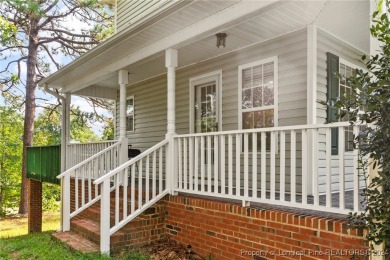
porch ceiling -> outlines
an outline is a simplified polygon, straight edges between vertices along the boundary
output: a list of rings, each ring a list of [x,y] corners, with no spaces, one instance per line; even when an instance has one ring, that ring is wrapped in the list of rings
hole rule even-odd
[[[344,21],[345,26],[340,26],[332,20],[334,9],[342,10],[354,17],[354,12],[364,12],[368,10],[363,3],[369,1],[357,1],[351,6],[351,0],[341,5],[329,0],[318,0],[314,1],[274,1],[249,17],[239,20],[232,24],[227,24],[214,31],[207,34],[201,34],[190,41],[181,42],[170,47],[178,49],[179,55],[179,68],[181,68],[237,50],[303,28],[316,21],[318,26],[333,34],[342,38],[346,31],[351,29],[350,24],[355,22],[362,26],[362,22],[352,20]],[[169,16],[141,31],[130,35],[123,41],[109,49],[93,57],[65,74],[55,77],[56,73],[46,82],[51,86],[61,88],[74,93],[77,89],[66,88],[76,79],[82,78],[89,73],[103,68],[131,53],[141,53],[143,47],[165,37],[169,38],[176,31],[185,28],[201,18],[212,15],[239,4],[238,1],[194,1]],[[122,68],[129,70],[130,76],[130,84],[166,73],[164,62],[164,51],[160,51],[148,57]],[[118,79],[116,71],[107,72],[94,80],[87,82],[82,88],[91,86],[97,88],[118,88]],[[367,43],[361,40],[362,30],[358,28],[348,32],[347,42],[364,50]],[[226,48],[220,49],[215,46],[216,38],[214,34],[219,31],[227,33],[227,43]],[[341,13],[335,18],[340,19],[345,19]],[[369,20],[367,16],[367,25]]]

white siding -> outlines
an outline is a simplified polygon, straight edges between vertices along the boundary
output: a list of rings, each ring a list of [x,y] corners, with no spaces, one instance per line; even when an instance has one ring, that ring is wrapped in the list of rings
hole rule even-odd
[[[361,61],[361,57],[363,53],[349,45],[320,29],[318,29],[317,41],[317,96],[318,100],[326,101],[327,97],[327,60],[326,53],[330,52],[360,67],[364,66]],[[319,154],[319,183],[320,187],[319,192],[321,193],[325,192],[325,136],[323,133],[320,137]],[[350,190],[353,186],[353,161],[352,152],[346,152],[345,157],[345,174],[346,188]],[[332,168],[331,172],[332,180],[332,191],[338,191],[339,169],[337,156],[332,156]],[[325,123],[327,114],[326,113],[326,108],[317,102],[317,124]]]
[[[178,134],[189,133],[189,79],[193,77],[217,70],[222,70],[222,130],[238,130],[238,66],[247,63],[275,56],[278,57],[279,122],[279,126],[306,124],[306,78],[307,45],[306,28],[298,31],[259,44],[181,69],[177,70],[176,85],[176,130]],[[166,74],[127,87],[127,95],[134,95],[135,101],[135,133],[128,133],[129,143],[135,148],[144,150],[164,139],[166,131],[166,98]],[[301,168],[300,151],[297,151],[297,166]],[[301,170],[297,169],[297,178],[298,182]],[[300,147],[300,141],[298,136],[297,147]],[[289,162],[286,171],[288,172]]]
[[[132,24],[146,16],[147,16],[155,11],[160,7],[168,2],[168,0],[118,0],[117,7],[117,22],[116,26],[117,28],[117,33],[125,29]]]

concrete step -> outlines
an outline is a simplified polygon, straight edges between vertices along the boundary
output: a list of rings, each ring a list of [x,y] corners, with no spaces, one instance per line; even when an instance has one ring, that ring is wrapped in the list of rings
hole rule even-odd
[[[52,238],[56,239],[62,242],[68,246],[71,250],[80,251],[83,253],[98,253],[99,251],[99,245],[82,236],[74,232],[70,231],[67,232],[59,232],[52,234]]]

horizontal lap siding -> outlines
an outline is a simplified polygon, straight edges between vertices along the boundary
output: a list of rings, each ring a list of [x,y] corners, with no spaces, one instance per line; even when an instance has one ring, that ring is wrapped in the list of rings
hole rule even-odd
[[[212,71],[222,70],[222,130],[238,130],[238,66],[244,64],[274,56],[278,56],[279,80],[279,126],[303,124],[306,122],[306,30],[301,30],[287,35],[234,52],[178,70],[176,74],[176,133],[181,134],[189,133],[189,79]],[[134,85],[130,85],[127,89],[127,96],[134,96],[135,108],[135,132],[127,134],[134,147],[146,149],[164,138],[166,131],[166,74]],[[119,105],[117,105],[117,127],[119,124]]]
[[[118,32],[122,31],[135,22],[141,19],[154,11],[162,5],[168,1],[162,0],[163,1],[147,0],[118,0],[117,9],[117,22],[116,26]]]
[[[327,97],[327,62],[326,53],[328,52],[332,53],[349,62],[357,66],[364,67],[363,63],[361,61],[361,57],[363,53],[322,30],[318,28],[317,41],[317,96],[318,100],[326,101]],[[324,194],[325,190],[326,171],[325,168],[325,134],[321,133],[319,140],[319,185],[320,185],[319,192]],[[345,152],[345,188],[349,189],[353,188],[353,158],[350,152]],[[331,172],[331,185],[332,191],[339,191],[339,175],[338,156],[331,156],[331,163],[332,167]],[[326,108],[320,104],[317,103],[317,123],[321,124],[326,122]]]

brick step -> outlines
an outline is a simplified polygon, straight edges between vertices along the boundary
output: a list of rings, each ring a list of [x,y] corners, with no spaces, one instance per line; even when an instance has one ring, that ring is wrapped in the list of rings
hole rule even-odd
[[[74,232],[70,231],[66,232],[61,232],[53,233],[51,237],[62,242],[72,249],[70,250],[80,251],[83,253],[95,253],[99,252],[99,245],[82,236]]]
[[[95,220],[77,217],[71,220],[71,231],[72,231],[85,238],[93,242],[93,243],[100,244],[100,223]],[[123,240],[124,238],[124,233],[120,231],[117,231],[116,233],[112,235],[110,239],[111,243],[116,243]]]

